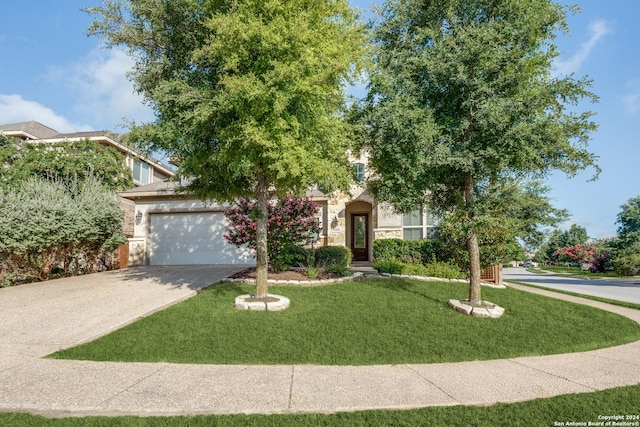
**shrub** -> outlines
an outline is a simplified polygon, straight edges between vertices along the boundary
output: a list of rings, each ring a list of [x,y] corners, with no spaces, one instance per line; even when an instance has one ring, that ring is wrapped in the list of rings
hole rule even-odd
[[[418,240],[388,239],[378,239],[373,242],[373,251],[374,259],[395,259],[404,263],[422,263],[422,254],[420,248],[422,241]]]
[[[589,271],[595,273],[602,273],[607,271],[612,268],[612,263],[610,253],[604,252],[595,256],[595,257],[589,266]]]
[[[3,270],[0,274],[3,284],[41,280],[47,280],[53,276],[79,274],[93,271],[101,260],[126,241],[122,232],[123,213],[118,199],[114,193],[107,191],[95,177],[89,177],[84,183],[51,181],[35,177],[25,181],[20,189],[6,194],[0,193],[0,266]]]
[[[316,249],[314,254],[316,263],[316,266],[322,267],[325,266],[326,268],[339,274],[336,270],[339,270],[345,272],[350,264],[352,259],[352,254],[351,250],[343,246],[323,246]]]
[[[439,261],[428,264],[424,266],[426,270],[426,275],[428,276],[441,278],[454,279],[464,278],[465,274],[461,272],[458,266],[452,263],[440,262]]]
[[[382,259],[373,263],[373,267],[381,273],[408,275],[443,278],[452,279],[461,278],[462,274],[459,269],[455,264],[441,262],[437,261],[426,265],[418,264],[408,264],[395,259]]]
[[[341,277],[349,275],[349,271],[348,266],[347,266],[343,264],[337,263],[335,264],[331,264],[326,267],[326,270],[332,272]]]
[[[375,260],[388,259],[395,259],[408,264],[427,264],[435,261],[453,263],[460,265],[464,265],[465,259],[464,251],[461,252],[458,248],[448,244],[443,239],[428,239],[414,240],[392,239],[378,239],[373,242],[373,255]]]
[[[403,274],[403,268],[405,264],[395,259],[391,258],[382,258],[384,259],[376,260],[372,265],[372,267],[381,273],[396,274]]]
[[[310,257],[310,252],[303,247],[296,245],[289,245],[281,248],[270,260],[271,267],[275,271],[283,271],[288,270],[293,266],[299,266],[308,264],[308,261]]]
[[[621,275],[626,276],[634,276],[640,274],[640,254],[632,254],[618,257],[614,260],[614,267],[616,272]]]

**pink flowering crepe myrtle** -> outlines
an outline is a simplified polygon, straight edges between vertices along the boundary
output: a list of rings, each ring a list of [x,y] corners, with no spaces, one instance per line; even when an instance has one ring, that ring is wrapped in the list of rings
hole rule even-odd
[[[279,252],[288,247],[302,245],[308,243],[314,235],[318,235],[320,228],[316,216],[319,205],[307,197],[298,198],[284,197],[268,203],[268,228],[267,232],[268,250],[268,258],[273,259],[277,258]],[[255,251],[256,247],[256,216],[255,203],[242,197],[236,204],[225,211],[228,224],[225,238],[229,243],[238,247],[246,245]]]
[[[578,263],[590,263],[594,260],[595,254],[595,247],[593,246],[582,244],[578,244],[573,246],[561,248],[555,251],[553,255],[555,257],[562,261],[563,259]]]

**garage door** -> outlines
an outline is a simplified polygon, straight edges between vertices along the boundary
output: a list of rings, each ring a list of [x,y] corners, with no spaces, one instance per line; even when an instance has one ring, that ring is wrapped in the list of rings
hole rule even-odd
[[[150,265],[219,264],[254,264],[254,257],[249,249],[240,249],[226,242],[224,238],[225,228],[225,215],[221,212],[203,212],[199,213],[154,213],[150,215]]]

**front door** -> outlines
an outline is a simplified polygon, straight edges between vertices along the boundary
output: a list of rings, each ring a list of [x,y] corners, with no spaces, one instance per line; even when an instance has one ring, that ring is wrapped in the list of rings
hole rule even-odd
[[[368,243],[368,214],[352,214],[351,219],[351,247],[354,261],[368,261],[368,254],[369,250]]]

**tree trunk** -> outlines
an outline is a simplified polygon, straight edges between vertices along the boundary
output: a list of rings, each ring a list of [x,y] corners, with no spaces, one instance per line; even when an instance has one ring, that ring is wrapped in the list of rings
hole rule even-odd
[[[266,298],[268,291],[267,276],[268,278],[268,263],[267,240],[267,226],[268,214],[267,210],[268,196],[268,180],[264,175],[259,175],[256,191],[257,214],[256,223],[256,298]]]
[[[480,304],[481,300],[480,275],[481,275],[479,245],[477,232],[473,221],[474,215],[472,206],[474,197],[474,185],[473,178],[470,173],[466,178],[464,192],[466,209],[468,209],[468,217],[471,228],[467,242],[468,246],[470,278],[469,300],[470,304]]]

